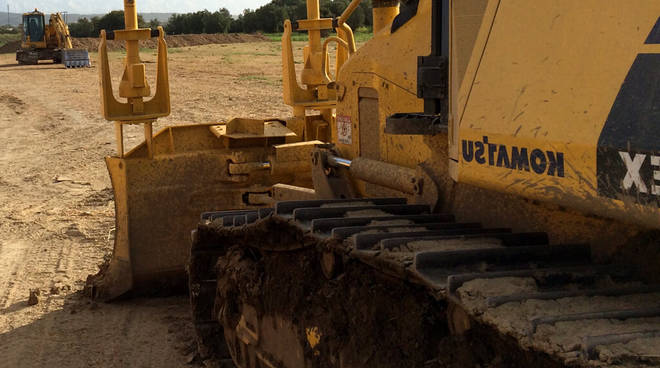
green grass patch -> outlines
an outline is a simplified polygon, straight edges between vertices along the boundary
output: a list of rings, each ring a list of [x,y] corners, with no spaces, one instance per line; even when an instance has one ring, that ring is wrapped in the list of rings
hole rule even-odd
[[[307,33],[299,32],[293,32],[291,37],[293,42],[294,41],[306,41],[308,40]],[[264,33],[264,37],[265,36],[272,41],[281,42],[283,33]]]
[[[354,31],[354,36],[356,43],[361,43],[365,42],[369,40],[373,37],[371,30],[365,27],[362,27]],[[308,37],[306,32],[293,32],[291,36],[292,41],[308,41]],[[283,33],[264,33],[264,37],[265,36],[272,41],[281,42]],[[335,35],[333,31],[329,35]]]
[[[373,33],[372,31],[365,28],[360,28],[354,32],[354,36],[356,44],[357,43],[363,43],[369,41],[372,37],[373,39]]]

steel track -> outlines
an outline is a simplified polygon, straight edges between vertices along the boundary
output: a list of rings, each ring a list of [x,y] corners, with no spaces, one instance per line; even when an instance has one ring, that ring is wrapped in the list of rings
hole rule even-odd
[[[411,205],[398,198],[280,202],[272,209],[253,211],[228,211],[202,214],[202,223],[193,236],[190,270],[191,305],[203,355],[227,357],[231,351],[239,366],[252,366],[236,354],[243,342],[233,341],[228,352],[218,314],[224,302],[216,298],[216,262],[231,246],[240,245],[266,252],[288,252],[304,249],[317,249],[324,274],[331,279],[341,274],[343,263],[358,261],[384,274],[424,288],[435,299],[447,303],[447,322],[449,329],[456,338],[486,326],[518,344],[521,350],[549,357],[560,365],[581,366],[660,366],[660,360],[650,352],[660,351],[660,286],[646,284],[635,277],[635,269],[621,265],[592,264],[589,245],[583,244],[549,244],[545,233],[515,233],[508,229],[489,229],[477,224],[456,222],[452,214],[433,214],[425,205]],[[278,366],[278,358],[271,356],[265,361]]]

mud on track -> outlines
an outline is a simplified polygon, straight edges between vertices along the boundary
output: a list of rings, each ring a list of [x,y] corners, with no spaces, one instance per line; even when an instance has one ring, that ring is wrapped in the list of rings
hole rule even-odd
[[[434,299],[423,288],[383,274],[358,261],[352,261],[345,265],[344,273],[332,281],[325,278],[320,269],[319,255],[314,248],[290,252],[260,252],[254,249],[236,246],[219,259],[219,295],[233,295],[236,304],[246,303],[255,307],[257,311],[268,311],[299,326],[299,341],[306,341],[305,328],[316,326],[321,333],[319,346],[314,350],[305,344],[304,355],[320,367],[334,367],[337,360],[346,366],[382,368],[391,367],[459,368],[464,367],[560,367],[560,364],[542,355],[524,351],[512,339],[503,336],[487,326],[478,326],[462,337],[452,336],[447,328],[447,306],[445,302]],[[238,324],[238,318],[232,319]]]

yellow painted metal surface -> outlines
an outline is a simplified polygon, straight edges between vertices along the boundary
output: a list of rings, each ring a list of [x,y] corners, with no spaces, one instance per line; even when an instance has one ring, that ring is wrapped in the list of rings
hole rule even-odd
[[[21,48],[16,53],[16,59],[19,64],[38,64],[39,60],[51,60],[55,63],[61,63],[67,68],[91,67],[89,56],[87,49],[73,49],[70,32],[60,13],[53,13],[50,17],[49,23],[45,25],[45,19],[44,14],[35,9],[34,12],[23,14],[23,30]]]
[[[73,47],[71,42],[71,38],[68,26],[64,21],[60,13],[51,14],[49,24],[49,32],[51,33],[51,37],[55,38],[57,44],[57,48],[64,49],[72,49]]]
[[[126,29],[115,31],[116,39],[125,41],[127,52],[124,64],[124,72],[119,87],[119,96],[128,100],[120,103],[114,96],[112,81],[107,52],[106,30],[101,31],[101,41],[99,45],[99,74],[101,90],[101,101],[102,113],[107,120],[129,122],[144,122],[166,116],[170,114],[170,108],[169,83],[167,57],[167,48],[162,27],[158,27],[158,47],[156,85],[156,91],[152,98],[147,101],[144,99],[150,97],[151,90],[146,80],[144,63],[139,59],[139,41],[148,39],[151,34],[151,29],[137,29],[137,14],[134,1],[125,0],[125,13]]]
[[[64,21],[60,13],[55,13],[51,14],[48,25],[45,22],[45,14],[35,9],[35,11],[30,13],[24,13],[22,17],[34,16],[38,16],[42,17],[44,29],[44,35],[42,39],[38,40],[31,40],[29,36],[23,40],[21,47],[25,49],[44,49],[48,48],[55,49],[72,49],[71,37],[68,26]]]
[[[391,29],[391,26],[394,19],[399,13],[399,7],[398,2],[392,1],[377,1],[373,3],[373,30],[374,34],[376,34],[384,29]]]
[[[289,170],[254,170],[234,174],[230,168],[232,164],[270,162],[272,153],[272,143],[243,146],[238,150],[227,145],[225,140],[219,138],[210,130],[214,123],[165,128],[154,135],[152,143],[153,157],[149,158],[149,150],[145,142],[130,150],[122,157],[107,157],[106,162],[111,179],[115,196],[116,228],[113,254],[107,270],[92,281],[94,296],[104,299],[112,299],[134,289],[144,293],[170,292],[185,285],[185,265],[189,256],[190,232],[197,225],[200,213],[220,210],[258,208],[269,203],[253,201],[261,195],[268,194],[275,183],[286,183],[307,187],[311,186],[311,178]],[[285,138],[281,136],[280,143],[284,143]]]
[[[361,147],[360,142],[379,142],[377,152],[368,157],[404,166],[412,167],[428,158],[433,153],[423,142],[423,138],[419,136],[400,136],[384,134],[385,119],[396,112],[416,112],[423,111],[423,100],[417,98],[417,56],[430,54],[430,1],[420,1],[417,14],[394,33],[390,33],[390,27],[382,27],[381,31],[375,34],[374,38],[361,47],[345,64],[337,80],[337,89],[344,92],[338,97],[337,120],[331,127],[332,141],[336,143],[342,157],[351,158],[363,155],[367,147]],[[376,109],[375,115],[360,111],[360,105],[365,109]],[[360,119],[361,114],[365,121]]]
[[[644,227],[660,228],[660,148],[635,148],[636,141],[652,142],[652,138],[631,137],[628,147],[619,143],[618,152],[609,140],[625,141],[625,134],[645,135],[645,131],[656,132],[652,121],[657,115],[656,85],[658,64],[653,55],[660,55],[660,1],[638,0],[633,4],[612,0],[530,2],[522,0],[473,0],[451,1],[449,73],[449,130],[447,146],[434,137],[383,134],[386,118],[394,113],[423,111],[423,100],[417,98],[417,57],[430,53],[431,2],[422,0],[415,15],[393,33],[385,26],[346,62],[337,79],[337,117],[330,127],[331,141],[336,144],[341,155],[346,158],[365,157],[407,167],[430,164],[438,177],[448,176],[457,182],[575,209],[584,213],[631,223]],[[366,183],[357,182],[360,195],[383,195]],[[612,120],[622,126],[607,129],[606,122]],[[633,83],[644,84],[645,92],[636,91]],[[449,159],[440,165],[437,159],[448,155]],[[630,127],[645,124],[632,133]],[[625,109],[638,109],[627,115]],[[607,164],[615,168],[607,172]]]
[[[305,329],[306,333],[307,341],[310,347],[313,349],[320,343],[322,335],[318,327],[309,327]]]
[[[529,2],[524,0],[489,1],[475,47],[458,93],[452,96],[452,117],[459,130],[453,140],[458,165],[457,181],[560,204],[584,211],[656,228],[660,227],[660,213],[656,205],[642,206],[630,197],[610,198],[600,195],[597,174],[597,154],[599,138],[621,88],[638,54],[660,54],[660,44],[644,44],[660,15],[660,1],[635,1],[635,7],[625,1],[605,0]],[[514,154],[518,163],[528,160],[530,165],[512,164]]]
[[[282,41],[282,74],[284,102],[293,108],[293,117],[287,121],[304,140],[318,140],[326,141],[330,140],[329,127],[335,121],[334,109],[339,95],[330,72],[328,45],[333,42],[337,44],[334,76],[337,76],[345,63],[356,50],[354,36],[350,26],[340,18],[335,29],[337,36],[328,37],[321,43],[321,31],[333,29],[332,19],[326,18],[320,18],[319,0],[307,0],[307,19],[296,22],[299,30],[306,30],[308,34],[308,43],[303,50],[303,68],[298,79],[296,72],[291,35],[293,31],[292,22],[285,20]],[[359,0],[355,0],[345,11],[346,18],[359,4]],[[318,115],[308,115],[309,109],[319,111]]]
[[[134,289],[144,292],[163,283],[166,289],[184,280],[184,269],[189,251],[189,231],[195,227],[201,212],[253,208],[272,204],[272,186],[277,183],[290,184],[286,192],[313,195],[311,179],[310,152],[314,145],[327,140],[336,102],[336,91],[329,75],[328,42],[336,42],[340,45],[337,57],[338,70],[356,49],[353,34],[347,23],[337,27],[338,37],[321,42],[320,31],[332,26],[331,20],[319,18],[319,0],[308,0],[308,19],[299,23],[300,28],[309,30],[310,40],[304,54],[305,66],[298,82],[295,69],[291,39],[292,25],[287,20],[283,37],[283,82],[285,102],[293,107],[293,117],[284,121],[276,120],[234,119],[228,122],[166,128],[155,135],[151,132],[152,122],[170,112],[169,87],[167,71],[167,52],[163,29],[159,28],[157,79],[156,92],[149,101],[150,89],[144,75],[144,66],[139,57],[138,41],[150,37],[150,30],[137,28],[135,0],[124,0],[126,30],[114,31],[115,39],[127,41],[127,51],[123,77],[119,87],[120,102],[114,96],[106,45],[106,33],[102,31],[99,49],[102,111],[105,118],[115,122],[119,155],[106,158],[115,193],[117,232],[113,256],[106,270],[90,280],[94,294],[103,299],[111,299]],[[123,143],[123,125],[142,124],[145,128],[145,142],[125,153]]]
[[[28,34],[28,36],[24,36],[21,45],[23,49],[35,48],[36,49],[42,49],[47,47],[46,39],[46,35],[49,27],[45,23],[45,15],[37,9],[35,8],[34,12],[26,13],[23,14],[23,21],[25,21],[25,18],[29,16],[39,16],[42,18],[44,25],[44,38],[39,40],[32,40]]]

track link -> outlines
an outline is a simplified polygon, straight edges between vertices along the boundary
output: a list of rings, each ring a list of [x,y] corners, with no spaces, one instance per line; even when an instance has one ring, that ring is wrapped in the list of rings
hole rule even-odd
[[[545,233],[516,233],[504,228],[483,228],[480,224],[456,222],[451,214],[433,214],[427,206],[407,204],[403,198],[280,202],[273,209],[206,213],[193,237],[190,271],[191,303],[203,353],[220,357],[231,356],[239,366],[307,367],[392,366],[465,366],[466,362],[498,366],[658,366],[660,362],[660,287],[637,280],[634,268],[623,265],[598,265],[591,262],[590,247],[585,244],[550,245]],[[314,261],[330,285],[356,282],[339,279],[358,268],[370,270],[360,275],[382,279],[382,295],[398,288],[402,300],[397,300],[396,294],[386,295],[392,303],[392,318],[399,318],[396,305],[405,303],[414,295],[412,305],[425,305],[418,315],[424,319],[411,336],[426,346],[414,347],[424,356],[406,351],[396,355],[401,361],[371,358],[359,364],[334,350],[348,349],[345,345],[321,346],[320,341],[351,337],[352,331],[335,331],[324,335],[323,326],[305,318],[304,307],[294,310],[267,310],[277,296],[265,289],[277,278],[295,288],[307,281],[276,273],[296,273],[295,267],[309,267]],[[313,299],[325,286],[301,286],[302,294],[291,291],[288,301],[295,305],[301,298]],[[383,351],[414,346],[379,333],[385,342],[375,353],[387,356]],[[269,258],[297,258],[288,271],[269,267]],[[287,347],[271,343],[278,337],[297,341],[295,352],[281,353]],[[366,295],[355,303],[378,303]],[[248,283],[257,283],[263,290],[246,290]],[[353,329],[363,323],[368,330],[369,320],[350,324]],[[349,300],[332,299],[332,303],[346,304]],[[266,320],[277,328],[261,327]],[[351,306],[343,306],[346,313],[351,314]],[[315,271],[306,270],[311,279]],[[332,320],[325,328],[332,330]],[[406,324],[397,327],[405,332]]]

